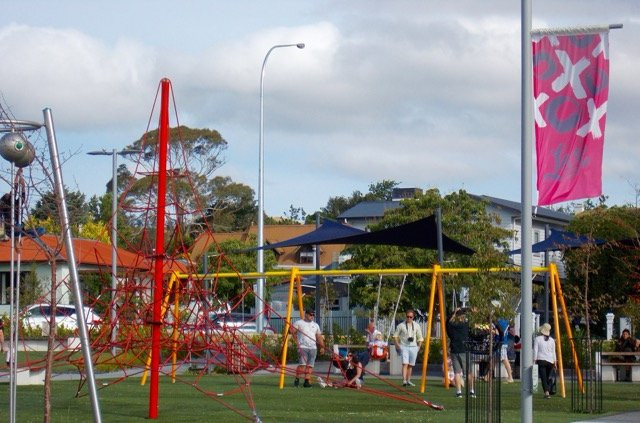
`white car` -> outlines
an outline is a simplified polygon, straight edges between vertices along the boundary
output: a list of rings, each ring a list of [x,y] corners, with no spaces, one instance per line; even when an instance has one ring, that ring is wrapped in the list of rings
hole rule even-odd
[[[44,328],[48,328],[51,321],[51,306],[48,304],[34,304],[26,308],[23,321],[24,326]],[[56,307],[55,323],[57,327],[64,327],[73,331],[77,330],[77,317],[75,305],[59,304]],[[89,328],[97,325],[101,323],[100,317],[89,307],[84,307],[84,315]]]
[[[238,332],[245,334],[257,334],[257,325],[255,321],[251,320],[254,316],[240,313],[226,313],[224,314],[210,313],[210,320],[213,324],[214,330],[217,328],[223,328],[227,330]],[[263,330],[264,335],[273,335],[274,333],[273,329],[267,325]]]

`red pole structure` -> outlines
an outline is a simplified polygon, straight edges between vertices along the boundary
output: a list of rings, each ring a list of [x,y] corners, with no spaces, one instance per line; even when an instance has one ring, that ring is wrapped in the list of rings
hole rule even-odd
[[[160,359],[161,307],[163,295],[163,268],[166,189],[168,138],[169,132],[169,100],[170,80],[164,77],[161,82],[161,103],[158,146],[159,153],[158,160],[158,186],[155,254],[155,264],[153,298],[152,347],[151,351],[149,412],[148,419],[156,419],[158,414],[159,371]]]

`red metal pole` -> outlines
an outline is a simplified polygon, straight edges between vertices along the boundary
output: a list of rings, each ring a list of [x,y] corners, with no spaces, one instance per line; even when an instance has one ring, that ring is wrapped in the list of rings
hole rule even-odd
[[[151,354],[149,412],[148,417],[155,420],[158,415],[159,369],[160,359],[161,309],[163,294],[163,268],[166,189],[167,159],[169,127],[169,100],[170,80],[164,77],[161,82],[161,103],[158,148],[159,152],[158,161],[158,186],[155,254],[155,264],[153,298],[152,346]]]

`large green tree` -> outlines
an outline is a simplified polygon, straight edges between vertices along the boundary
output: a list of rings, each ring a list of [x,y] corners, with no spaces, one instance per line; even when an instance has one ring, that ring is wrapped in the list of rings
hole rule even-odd
[[[207,183],[207,189],[205,197],[209,199],[205,209],[204,218],[211,229],[215,232],[219,232],[240,231],[248,228],[256,216],[257,210],[253,189],[245,184],[234,182],[230,177],[216,176]],[[197,222],[202,222],[202,217]]]
[[[445,255],[445,267],[475,267],[486,269],[505,264],[507,257],[504,252],[506,245],[501,241],[508,237],[508,232],[496,226],[497,217],[486,213],[486,203],[471,196],[462,190],[442,196],[437,189],[430,189],[418,197],[401,201],[401,207],[387,212],[382,220],[370,229],[375,230],[411,222],[435,213],[436,207],[441,206],[444,234],[477,251],[473,256],[450,254]],[[447,294],[454,288],[470,286],[471,302],[480,320],[485,321],[490,311],[489,300],[494,299],[501,301],[501,307],[497,312],[505,316],[513,315],[518,291],[512,278],[507,275],[482,271],[475,274],[462,274],[444,277]],[[346,249],[353,257],[344,264],[349,268],[430,268],[438,261],[437,251],[391,246],[355,245]],[[427,307],[431,277],[423,275],[408,275],[399,310],[411,307],[423,309]],[[352,302],[372,310],[377,300],[377,278],[356,277],[352,285]],[[383,277],[379,308],[382,314],[391,311],[399,293],[401,277]]]

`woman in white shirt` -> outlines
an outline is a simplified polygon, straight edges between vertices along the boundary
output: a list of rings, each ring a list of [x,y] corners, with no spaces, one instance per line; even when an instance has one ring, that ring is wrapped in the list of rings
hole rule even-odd
[[[539,375],[541,379],[546,400],[550,398],[550,377],[557,364],[556,353],[556,346],[555,341],[550,335],[551,326],[547,323],[545,323],[539,329],[540,335],[537,336],[534,341],[534,360],[538,367]]]

